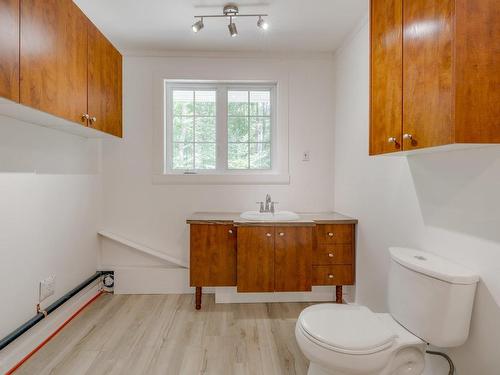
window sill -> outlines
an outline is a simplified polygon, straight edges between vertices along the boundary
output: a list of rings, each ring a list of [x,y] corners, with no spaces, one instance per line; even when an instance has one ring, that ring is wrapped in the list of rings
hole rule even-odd
[[[159,175],[153,175],[153,184],[156,185],[286,185],[290,184],[290,176],[287,174],[262,174],[228,175],[211,175],[189,174],[185,175],[169,174],[163,174]]]

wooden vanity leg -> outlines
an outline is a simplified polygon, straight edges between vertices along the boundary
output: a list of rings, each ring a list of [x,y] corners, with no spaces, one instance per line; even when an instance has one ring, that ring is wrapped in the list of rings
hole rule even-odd
[[[202,295],[202,287],[196,287],[195,290],[195,301],[196,299],[195,306],[196,310],[200,310],[201,309]]]
[[[336,303],[342,304],[343,303],[343,299],[342,286],[340,285],[341,286],[336,286]]]

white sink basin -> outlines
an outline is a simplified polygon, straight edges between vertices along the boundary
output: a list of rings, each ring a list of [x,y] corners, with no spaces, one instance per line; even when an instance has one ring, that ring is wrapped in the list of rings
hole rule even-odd
[[[274,213],[268,213],[266,212],[262,213],[257,211],[246,211],[241,214],[240,217],[246,220],[257,221],[294,221],[300,219],[299,215],[293,212],[287,211],[279,211]]]

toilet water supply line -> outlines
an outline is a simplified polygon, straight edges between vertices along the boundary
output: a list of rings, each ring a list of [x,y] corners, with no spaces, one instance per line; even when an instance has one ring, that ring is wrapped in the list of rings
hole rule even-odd
[[[453,363],[451,359],[447,354],[441,352],[433,351],[429,351],[429,350],[425,353],[432,355],[440,356],[446,359],[448,362],[450,369],[448,373],[448,375],[454,375],[455,371],[455,368]]]

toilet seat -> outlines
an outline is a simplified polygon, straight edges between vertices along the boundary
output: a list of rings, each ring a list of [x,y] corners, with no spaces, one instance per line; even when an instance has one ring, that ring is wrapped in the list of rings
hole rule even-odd
[[[299,315],[298,326],[304,335],[313,342],[325,348],[339,353],[357,355],[366,355],[376,353],[386,349],[393,345],[398,336],[392,327],[377,314],[371,312],[366,306],[334,304],[319,304],[307,308]]]

